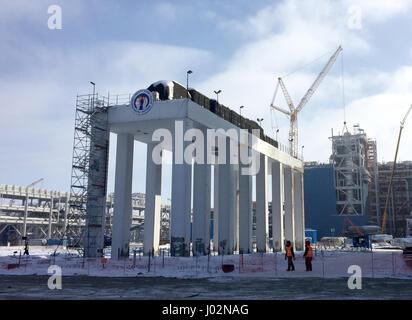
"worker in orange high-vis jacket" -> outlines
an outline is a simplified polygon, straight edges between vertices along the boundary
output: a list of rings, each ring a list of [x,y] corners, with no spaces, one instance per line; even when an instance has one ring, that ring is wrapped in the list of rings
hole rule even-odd
[[[305,244],[305,251],[303,257],[305,258],[306,270],[307,271],[312,271],[312,266],[313,250],[311,246],[309,241],[306,241]]]
[[[287,258],[288,262],[288,269],[285,271],[295,271],[295,266],[294,268],[293,260],[295,260],[294,249],[293,251],[293,246],[292,246],[290,241],[287,241],[286,246],[286,248],[285,261]]]

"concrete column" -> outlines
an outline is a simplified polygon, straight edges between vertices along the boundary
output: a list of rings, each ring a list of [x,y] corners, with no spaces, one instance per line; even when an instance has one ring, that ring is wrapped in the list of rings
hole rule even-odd
[[[189,143],[186,141],[174,141],[173,159],[172,178],[172,191],[170,227],[171,241],[171,256],[190,256],[190,239],[191,217],[191,192],[192,170],[192,164],[185,161],[183,153]],[[184,120],[183,129],[183,135],[189,127],[189,124]]]
[[[252,192],[253,188],[252,183],[252,175],[242,175],[239,169],[239,251],[245,253],[252,252],[252,229],[253,225],[252,198]]]
[[[283,210],[284,195],[283,190],[283,165],[277,161],[273,161],[271,165],[272,173],[272,225],[273,251],[284,251],[284,241]]]
[[[268,189],[268,176],[268,160],[266,155],[260,154],[260,166],[259,171],[256,176],[256,246],[258,252],[267,252],[269,249],[269,230]]]
[[[285,206],[284,210],[285,224],[285,240],[291,241],[293,246],[295,246],[294,225],[293,205],[294,199],[293,193],[294,189],[293,186],[293,182],[292,169],[289,167],[284,167],[284,198]]]
[[[213,249],[216,253],[218,251],[219,235],[219,231],[218,233],[219,227],[219,175],[219,167],[218,165],[214,165],[214,198],[213,211],[214,209],[213,216],[213,245]]]
[[[234,251],[239,251],[239,199],[239,165],[234,165],[235,173],[235,214],[232,229],[233,227],[234,247]]]
[[[132,217],[132,197],[131,199],[132,189],[133,162],[134,138],[132,134],[121,133],[117,135],[116,167],[115,172],[114,210],[112,233],[112,248],[111,255],[112,259],[118,259],[121,257],[128,257],[129,255],[130,230]]]
[[[153,163],[152,154],[155,144],[147,144],[146,181],[145,206],[144,223],[144,254],[148,254],[153,251],[156,256],[159,248],[160,236],[161,205],[161,187],[162,165]]]
[[[303,250],[304,248],[305,233],[304,230],[304,220],[303,197],[303,174],[297,171],[294,171],[294,210],[295,244],[296,250]]]
[[[193,184],[194,188],[193,195],[193,214],[192,237],[193,254],[198,255],[207,254],[210,244],[210,215],[211,209],[210,200],[211,186],[211,164],[202,164],[194,163],[194,180]]]
[[[218,224],[219,230],[219,252],[225,254],[232,254],[236,246],[235,239],[236,237],[234,224],[236,224],[236,190],[235,169],[235,165],[230,164],[230,160],[234,155],[230,155],[230,139],[226,137],[226,164],[219,164],[219,203],[219,220]]]

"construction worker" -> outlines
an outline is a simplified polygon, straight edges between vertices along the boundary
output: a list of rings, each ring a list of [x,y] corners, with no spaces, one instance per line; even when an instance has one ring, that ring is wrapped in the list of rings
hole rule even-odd
[[[29,242],[26,240],[25,242],[24,253],[23,255],[29,255]]]
[[[311,246],[310,245],[310,241],[306,241],[305,244],[305,251],[303,257],[305,258],[306,270],[307,271],[312,271],[312,266],[313,250]]]
[[[288,261],[288,267],[287,271],[295,271],[295,268],[292,259],[295,260],[294,249],[293,251],[293,246],[292,246],[290,241],[287,241],[286,245],[286,249],[285,260],[287,259]]]

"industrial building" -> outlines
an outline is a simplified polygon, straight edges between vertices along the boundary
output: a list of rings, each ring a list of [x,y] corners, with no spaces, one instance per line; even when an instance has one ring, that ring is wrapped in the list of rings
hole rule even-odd
[[[305,195],[305,211],[306,227],[318,230],[319,237],[344,235],[344,217],[348,217],[356,226],[381,226],[382,222],[387,192],[393,163],[377,163],[376,141],[371,138],[356,124],[352,133],[345,131],[342,135],[332,136],[332,152],[329,164],[320,164],[316,162],[306,162],[304,175]],[[412,206],[412,191],[410,187],[412,183],[412,162],[404,161],[396,165],[389,201],[388,212],[388,222],[386,232],[396,237],[405,237],[408,231],[407,220],[411,218]]]
[[[5,245],[9,244],[14,245],[20,244],[22,237],[28,236],[33,244],[37,243],[41,244],[43,240],[62,239],[68,226],[76,227],[80,229],[85,227],[85,218],[75,220],[70,217],[69,212],[70,194],[67,192],[40,189],[32,187],[26,187],[0,184],[0,245]],[[131,196],[132,218],[131,225],[131,241],[141,241],[143,237],[143,232],[145,201],[145,195],[141,193],[133,193]],[[114,194],[109,194],[106,199],[105,234],[110,237],[112,227],[114,203]],[[161,240],[166,241],[168,237],[170,205],[161,205]]]
[[[387,214],[388,212],[386,232],[397,237],[403,237],[407,236],[408,231],[411,227],[407,225],[407,220],[412,218],[412,161],[404,161],[396,164],[390,196],[389,199]],[[382,222],[386,198],[393,162],[378,163],[378,204],[380,209],[380,213],[377,219],[380,225]]]
[[[327,237],[342,236],[344,225],[344,214],[337,215],[337,207],[341,206],[337,202],[337,192],[335,188],[334,169],[332,164],[321,164],[314,162],[309,163],[305,163],[304,179],[305,205],[305,224],[307,228],[317,230],[318,238]],[[349,218],[357,225],[365,225],[367,222],[367,216],[363,215],[353,215]]]

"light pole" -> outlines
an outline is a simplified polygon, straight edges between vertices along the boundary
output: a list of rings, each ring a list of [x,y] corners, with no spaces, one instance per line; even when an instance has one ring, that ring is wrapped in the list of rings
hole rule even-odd
[[[192,74],[193,72],[192,70],[188,70],[187,73],[187,97],[189,97],[189,74]]]
[[[278,135],[279,129],[277,129],[276,132],[276,141],[278,141]]]
[[[242,110],[244,107],[245,106],[240,106],[239,109],[240,113],[240,117],[242,114]]]
[[[90,84],[94,85],[93,86],[93,90],[92,103],[92,107],[94,107],[94,103],[95,93],[95,83],[91,81],[90,80]]]
[[[260,126],[261,126],[261,122],[265,119],[261,118],[257,118],[257,122],[258,121]]]
[[[221,92],[221,90],[217,90],[219,91],[214,91],[214,93],[216,94],[217,100],[216,98],[218,104],[218,96]]]
[[[304,145],[302,145],[301,149],[301,153],[302,159],[303,161],[303,153]]]

